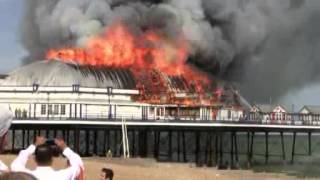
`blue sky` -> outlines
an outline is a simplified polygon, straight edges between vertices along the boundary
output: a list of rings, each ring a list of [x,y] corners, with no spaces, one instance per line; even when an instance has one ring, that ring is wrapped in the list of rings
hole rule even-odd
[[[0,25],[1,23],[0,30],[0,75],[8,72],[16,67],[20,65],[21,59],[25,53],[19,42],[18,29],[19,31],[19,22],[22,16],[22,12],[23,0],[0,0]]]

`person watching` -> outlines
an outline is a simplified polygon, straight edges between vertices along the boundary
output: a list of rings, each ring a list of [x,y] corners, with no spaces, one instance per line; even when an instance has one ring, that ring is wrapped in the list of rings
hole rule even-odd
[[[12,120],[14,116],[14,115],[10,109],[9,106],[4,105],[0,105],[0,153],[3,152],[4,149],[7,143],[7,133],[11,125]],[[6,171],[8,171],[8,167],[0,160],[0,173]]]
[[[35,145],[31,145],[26,149],[20,151],[16,159],[12,162],[11,167],[11,171],[19,171],[29,173],[35,176],[39,180],[75,180],[79,178],[78,176],[82,173],[83,169],[83,163],[79,155],[74,152],[65,144],[64,140],[60,139],[55,139],[54,142],[61,151],[64,156],[68,159],[70,163],[70,167],[60,170],[55,171],[52,167],[53,159],[53,154],[52,147],[44,142],[47,140],[41,136],[36,137]],[[26,164],[29,157],[34,153],[34,158],[37,166],[35,170],[30,170],[26,168]]]
[[[102,168],[100,178],[100,180],[113,180],[113,178],[114,174],[112,170],[107,168]]]

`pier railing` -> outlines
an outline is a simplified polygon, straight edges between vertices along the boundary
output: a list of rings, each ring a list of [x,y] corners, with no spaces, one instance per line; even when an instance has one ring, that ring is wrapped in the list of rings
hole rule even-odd
[[[245,113],[245,115],[241,117],[236,118],[232,117],[228,119],[207,119],[203,120],[198,117],[194,116],[181,116],[183,117],[175,116],[151,117],[144,117],[129,115],[112,115],[112,116],[97,114],[90,114],[90,116],[84,114],[78,117],[58,116],[35,117],[25,116],[14,117],[15,120],[53,120],[60,121],[65,120],[90,121],[122,121],[123,118],[127,121],[152,122],[165,122],[169,123],[174,122],[184,122],[207,123],[222,123],[245,124],[268,124],[273,125],[271,124],[286,125],[299,125],[320,126],[320,114],[311,114],[289,113],[285,114],[285,116],[278,117],[272,117],[270,114],[272,113]]]

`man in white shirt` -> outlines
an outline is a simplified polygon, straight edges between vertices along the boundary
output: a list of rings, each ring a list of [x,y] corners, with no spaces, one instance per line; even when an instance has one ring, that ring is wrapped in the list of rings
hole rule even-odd
[[[33,175],[40,180],[74,180],[78,178],[77,176],[80,174],[83,169],[83,163],[79,155],[72,151],[65,143],[62,139],[55,139],[55,144],[62,150],[62,154],[69,160],[70,166],[68,168],[56,171],[51,167],[53,159],[53,155],[52,148],[44,142],[46,141],[44,137],[37,137],[36,140],[35,145],[31,145],[26,149],[21,151],[16,159],[12,162],[11,167],[11,171],[20,171],[29,173]],[[38,167],[34,170],[30,170],[25,167],[29,157],[34,153],[35,155],[34,159]]]
[[[7,143],[7,133],[9,129],[13,118],[13,114],[8,105],[0,105],[0,152],[2,152]],[[8,170],[8,168],[0,159],[0,173]]]

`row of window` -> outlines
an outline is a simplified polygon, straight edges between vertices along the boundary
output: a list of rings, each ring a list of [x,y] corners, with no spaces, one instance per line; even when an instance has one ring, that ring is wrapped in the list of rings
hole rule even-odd
[[[52,104],[54,105],[50,104],[48,105],[46,104],[42,104],[41,107],[41,115],[65,115],[66,113],[66,105]]]

